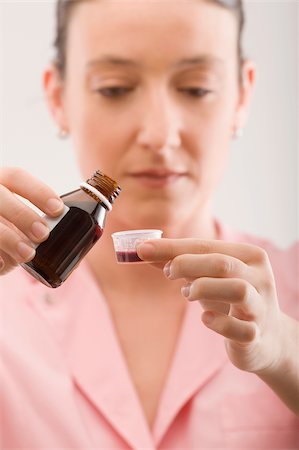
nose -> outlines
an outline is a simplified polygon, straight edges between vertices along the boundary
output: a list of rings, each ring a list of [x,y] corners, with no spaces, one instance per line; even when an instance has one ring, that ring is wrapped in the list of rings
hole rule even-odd
[[[178,149],[181,145],[181,122],[178,107],[170,97],[168,93],[155,90],[148,95],[144,100],[144,104],[142,109],[142,113],[140,117],[140,124],[137,138],[137,142],[140,147],[159,153],[167,151],[171,149]]]

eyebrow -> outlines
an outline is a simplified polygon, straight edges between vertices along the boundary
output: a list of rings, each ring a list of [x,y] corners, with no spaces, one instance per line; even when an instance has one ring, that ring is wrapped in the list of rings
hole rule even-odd
[[[198,65],[201,66],[219,66],[224,65],[225,61],[223,59],[209,55],[199,55],[201,56],[197,56],[189,58],[184,58],[174,65],[175,67],[194,66]]]
[[[140,66],[140,64],[133,60],[128,59],[111,55],[106,55],[102,57],[97,59],[92,60],[87,63],[87,67],[90,67],[104,65],[127,66],[131,66],[134,67]]]
[[[92,60],[87,63],[87,68],[97,66],[102,66],[109,65],[123,67],[140,67],[141,64],[133,60],[126,58],[116,56],[112,55],[106,55],[99,58]],[[183,59],[174,64],[173,67],[178,68],[187,66],[219,66],[224,65],[225,61],[217,57],[209,55],[200,55],[192,57]]]

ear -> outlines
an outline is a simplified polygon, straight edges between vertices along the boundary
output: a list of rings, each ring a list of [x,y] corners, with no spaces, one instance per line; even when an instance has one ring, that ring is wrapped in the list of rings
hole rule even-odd
[[[61,75],[58,70],[54,65],[50,65],[44,72],[43,77],[43,86],[47,103],[51,114],[59,130],[61,130],[67,133],[69,132],[69,130],[66,111],[64,99],[64,84]]]
[[[242,63],[241,72],[241,76],[239,92],[239,97],[236,110],[234,125],[234,130],[238,129],[242,129],[245,125],[247,120],[250,102],[251,101],[253,88],[255,84],[256,78],[256,67],[254,62],[250,60],[246,60]]]

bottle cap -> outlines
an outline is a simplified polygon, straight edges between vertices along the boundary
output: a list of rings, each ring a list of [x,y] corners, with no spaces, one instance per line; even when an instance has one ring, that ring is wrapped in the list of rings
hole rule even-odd
[[[118,196],[121,190],[120,186],[111,178],[99,171],[96,171],[92,177],[85,182],[80,183],[80,188],[82,189],[97,201],[101,203],[110,211],[115,200]]]
[[[137,245],[145,241],[152,239],[157,239],[161,238],[162,234],[162,230],[150,229],[146,229],[144,230],[133,230],[123,231],[117,232],[112,234],[112,236],[116,257],[118,263],[144,263],[149,261],[144,261],[139,258],[136,249]]]

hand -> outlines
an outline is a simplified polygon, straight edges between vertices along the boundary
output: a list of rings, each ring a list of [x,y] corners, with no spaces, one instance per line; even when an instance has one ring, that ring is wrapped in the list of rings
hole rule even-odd
[[[27,262],[34,258],[35,254],[34,244],[37,244],[45,240],[49,234],[49,230],[46,221],[40,216],[30,207],[24,204],[15,194],[17,194],[28,200],[48,215],[56,216],[63,211],[63,203],[51,188],[25,171],[19,168],[0,168],[0,275],[4,275],[13,269],[17,264]]]
[[[138,255],[143,259],[159,263],[163,262],[165,276],[170,280],[185,278],[186,284],[182,290],[182,294],[190,301],[200,301],[204,309],[202,320],[205,325],[212,330],[224,336],[227,353],[232,363],[240,369],[256,373],[267,370],[281,362],[284,349],[284,341],[283,337],[285,324],[284,316],[279,308],[272,269],[266,252],[261,248],[251,245],[218,241],[205,241],[198,239],[161,239],[149,241],[138,246]]]

